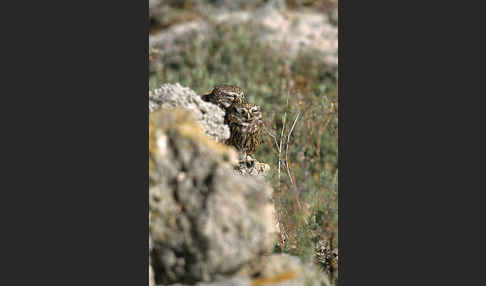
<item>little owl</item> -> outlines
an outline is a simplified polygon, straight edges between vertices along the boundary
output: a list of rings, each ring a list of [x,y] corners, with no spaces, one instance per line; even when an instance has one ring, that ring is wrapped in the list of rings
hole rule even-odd
[[[230,85],[221,85],[215,87],[211,92],[201,95],[202,99],[217,105],[224,110],[228,109],[234,101],[239,101],[244,102],[245,100],[244,90],[236,86]]]
[[[225,122],[229,125],[231,135],[226,144],[234,146],[237,149],[247,155],[255,153],[260,143],[263,127],[263,123],[262,114],[259,106],[237,100],[226,110]]]

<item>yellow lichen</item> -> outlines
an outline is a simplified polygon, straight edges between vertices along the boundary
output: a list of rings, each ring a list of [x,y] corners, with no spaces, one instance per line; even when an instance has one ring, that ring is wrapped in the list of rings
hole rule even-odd
[[[252,282],[252,286],[261,286],[270,284],[274,284],[294,279],[297,277],[297,273],[293,271],[288,271],[273,277],[265,277],[254,279]]]
[[[173,109],[160,109],[150,114],[149,129],[149,153],[156,152],[155,136],[155,130],[161,129],[160,130],[165,133],[169,131],[174,132],[184,138],[198,142],[212,150],[219,155],[227,156],[228,160],[237,161],[237,153],[232,149],[226,145],[217,142],[205,134],[201,127],[194,119],[193,114],[183,109],[175,108]],[[149,169],[152,163],[153,164],[149,159]]]

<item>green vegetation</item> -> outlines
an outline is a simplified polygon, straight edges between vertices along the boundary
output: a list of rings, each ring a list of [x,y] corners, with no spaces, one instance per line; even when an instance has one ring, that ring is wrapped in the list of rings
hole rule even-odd
[[[293,58],[260,44],[255,33],[259,29],[250,24],[233,26],[226,24],[215,25],[214,31],[198,41],[196,35],[192,35],[182,42],[177,52],[160,54],[151,61],[150,88],[155,88],[164,83],[178,83],[193,89],[200,94],[219,84],[234,84],[245,89],[249,102],[260,105],[265,117],[266,132],[264,140],[254,158],[269,164],[271,168],[269,179],[274,188],[274,197],[283,237],[274,250],[281,251],[300,256],[304,261],[314,261],[316,243],[323,239],[331,249],[338,248],[338,123],[337,70],[326,65],[318,52],[308,51]],[[325,260],[316,261],[329,273],[337,285],[337,266],[331,255]],[[283,136],[282,141],[280,175],[278,171],[279,153],[276,147],[279,143],[283,128]],[[298,114],[299,117],[289,138],[288,135]]]

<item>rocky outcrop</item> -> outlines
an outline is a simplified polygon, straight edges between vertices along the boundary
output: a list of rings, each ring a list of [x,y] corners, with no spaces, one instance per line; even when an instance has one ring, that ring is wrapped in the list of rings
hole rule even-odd
[[[287,51],[292,55],[296,55],[300,51],[304,49],[313,50],[321,52],[324,62],[333,67],[337,67],[338,63],[338,27],[332,24],[329,16],[325,14],[312,12],[308,11],[304,12],[288,12],[282,13],[278,11],[268,9],[263,11],[259,17],[259,23],[265,30],[262,34],[261,40],[282,51]]]
[[[260,176],[265,177],[268,173],[271,167],[267,164],[259,162],[255,160],[254,161],[242,162],[238,162],[240,163],[235,166],[234,167],[235,173],[246,176],[250,175],[251,176]]]
[[[234,150],[205,136],[198,124],[194,122],[190,113],[185,111],[161,109],[150,115],[150,170],[151,184],[149,192],[150,212],[150,230],[153,247],[151,257],[157,283],[165,283],[211,281],[232,274],[264,253],[268,253],[273,247],[275,232],[271,199],[272,189],[261,179],[233,175],[233,167],[238,157]]]
[[[149,110],[151,112],[160,108],[172,108],[179,107],[191,111],[194,115],[196,121],[200,124],[207,135],[219,142],[223,142],[230,137],[230,132],[228,126],[224,124],[224,119],[225,113],[222,109],[215,105],[204,101],[191,89],[186,87],[182,87],[179,83],[174,84],[163,84],[157,89],[149,93]]]
[[[151,235],[149,231],[149,286],[156,286],[153,269],[152,264],[152,260],[150,256],[150,252],[151,253],[153,249]],[[151,220],[151,216],[149,212],[149,221]]]
[[[170,109],[178,107],[192,112],[197,123],[200,124],[206,134],[218,142],[223,142],[230,137],[229,127],[224,122],[225,111],[210,102],[203,101],[199,95],[194,91],[187,87],[183,87],[178,83],[175,84],[163,84],[159,88],[149,92],[149,108],[150,112],[154,111],[161,108],[166,108]],[[244,162],[242,157],[239,158],[243,161],[237,161],[234,166],[234,173],[241,175],[266,176],[270,169],[270,165],[253,160],[250,162]]]
[[[287,11],[283,8],[278,9],[273,5],[267,5],[262,8],[252,11],[220,11],[210,16],[211,20],[218,24],[223,23],[238,25],[245,23],[251,23],[259,27],[259,41],[283,52],[288,52],[289,56],[295,56],[303,49],[319,51],[324,61],[331,67],[338,67],[338,41],[337,10],[328,14],[309,11]],[[182,48],[180,43],[187,41],[202,41],[214,29],[213,25],[204,20],[197,18],[190,21],[183,22],[172,26],[166,30],[149,36],[149,46],[166,51],[174,51]]]
[[[320,271],[313,265],[304,265],[298,258],[283,254],[276,254],[266,257],[262,257],[260,261],[252,267],[258,267],[260,270],[254,270],[253,274],[259,273],[258,277],[253,278],[248,273],[244,273],[245,269],[240,273],[232,277],[223,279],[219,281],[207,282],[198,282],[192,285],[201,286],[287,286],[330,286],[327,276]],[[189,284],[181,284],[177,283],[170,286],[189,286]]]
[[[274,285],[330,285],[324,273],[319,271],[313,266],[304,264],[295,257],[279,254],[271,254],[277,235],[274,206],[272,202],[272,189],[259,174],[268,171],[263,163],[256,162],[240,170],[239,157],[235,149],[214,140],[222,137],[222,128],[217,132],[205,129],[213,127],[207,121],[217,120],[212,117],[206,117],[196,111],[201,106],[192,90],[176,85],[164,85],[150,96],[151,111],[149,125],[149,271],[150,285],[198,285],[202,286],[219,285],[249,286]]]
[[[331,285],[326,275],[322,272],[313,264],[304,264],[296,257],[285,254],[274,254],[272,255],[263,257],[258,262],[253,265],[249,265],[245,268],[242,268],[240,275],[246,278],[250,272],[252,274],[258,273],[258,278],[251,279],[251,283],[245,285],[258,286],[267,285],[284,286],[327,286]]]

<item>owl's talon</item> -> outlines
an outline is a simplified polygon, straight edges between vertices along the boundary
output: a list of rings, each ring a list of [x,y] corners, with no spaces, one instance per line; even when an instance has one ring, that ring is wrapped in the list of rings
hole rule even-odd
[[[244,159],[239,160],[239,164],[242,165],[246,165],[246,167],[251,168],[253,167],[256,161],[256,160],[249,155],[243,155]]]
[[[255,164],[255,160],[254,159],[250,161],[246,161],[246,165],[248,168],[252,168]]]

